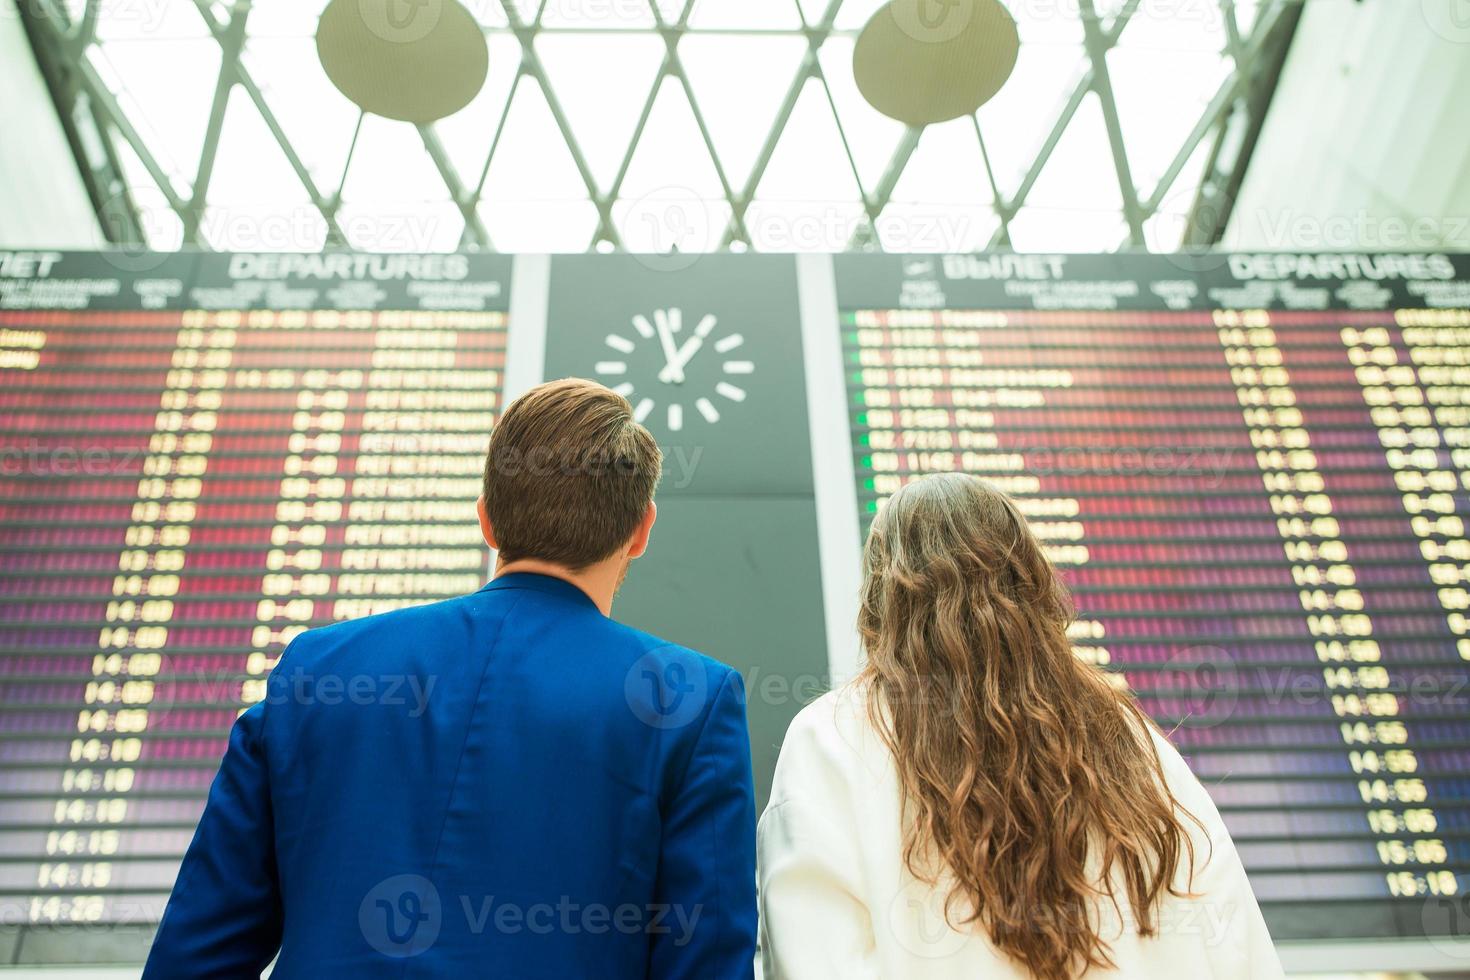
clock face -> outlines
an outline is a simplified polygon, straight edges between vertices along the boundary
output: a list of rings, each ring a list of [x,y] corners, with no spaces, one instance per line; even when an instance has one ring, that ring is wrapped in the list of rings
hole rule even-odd
[[[608,334],[604,343],[613,352],[609,359],[595,363],[596,376],[634,404],[635,418],[642,424],[658,411],[670,432],[682,430],[697,417],[710,424],[717,424],[725,411],[746,400],[748,393],[742,382],[756,370],[753,362],[740,356],[745,337],[735,332],[720,332],[715,314],[705,314],[688,328],[681,308],[655,309],[651,317],[639,314],[632,317],[630,332]]]

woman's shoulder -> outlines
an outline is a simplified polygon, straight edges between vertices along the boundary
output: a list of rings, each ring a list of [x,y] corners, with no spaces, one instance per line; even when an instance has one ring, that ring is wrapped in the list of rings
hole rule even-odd
[[[880,774],[888,763],[887,751],[874,728],[869,711],[869,694],[861,684],[849,683],[824,694],[801,709],[791,723],[782,744],[773,793],[778,791],[800,794],[807,789],[861,773],[871,775]]]
[[[1178,748],[1168,735],[1152,725],[1148,725],[1147,730],[1160,764],[1161,774],[1172,793],[1182,801],[1187,797],[1193,799],[1209,799],[1207,792],[1198,778],[1191,769]]]
[[[783,747],[795,741],[798,745],[848,753],[861,753],[871,750],[878,741],[870,705],[871,693],[868,686],[859,681],[851,681],[825,693],[801,709],[790,724]]]

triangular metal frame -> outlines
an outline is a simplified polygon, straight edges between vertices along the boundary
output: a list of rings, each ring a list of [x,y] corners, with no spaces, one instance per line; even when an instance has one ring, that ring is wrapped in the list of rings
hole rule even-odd
[[[902,135],[875,187],[865,186],[818,54],[833,33],[845,0],[829,0],[819,20],[808,22],[799,0],[792,0],[801,28],[777,33],[803,37],[807,46],[746,180],[736,188],[715,145],[708,121],[680,58],[680,41],[693,32],[688,21],[699,0],[685,3],[676,20],[667,20],[657,0],[645,0],[653,18],[649,32],[664,40],[664,55],[613,180],[600,188],[535,46],[537,36],[574,29],[543,26],[547,0],[541,0],[531,21],[525,20],[515,0],[499,0],[507,23],[485,31],[513,35],[520,47],[520,62],[478,175],[461,175],[432,126],[417,127],[423,146],[465,222],[459,245],[464,250],[493,250],[494,245],[478,211],[519,85],[537,84],[599,218],[588,249],[623,249],[614,211],[664,80],[674,78],[685,96],[731,214],[716,246],[723,249],[753,247],[745,219],[806,84],[814,79],[822,86],[867,217],[846,246],[851,249],[880,249],[875,227],[919,142],[922,130],[910,128]],[[1157,213],[1197,148],[1209,138],[1219,141],[1235,117],[1246,115],[1259,125],[1262,87],[1275,81],[1262,75],[1277,70],[1304,0],[1262,0],[1250,33],[1239,31],[1235,0],[1216,0],[1225,26],[1231,69],[1154,188],[1138,188],[1134,182],[1107,61],[1143,0],[1126,0],[1110,19],[1098,13],[1094,0],[1079,0],[1086,53],[1077,77],[1017,187],[1004,189],[992,171],[983,124],[972,114],[999,225],[988,245],[1002,249],[1010,247],[1010,227],[1088,94],[1099,99],[1122,201],[1121,218],[1128,230],[1120,248],[1145,249],[1144,224]],[[186,193],[167,173],[90,60],[102,0],[88,0],[82,16],[73,20],[62,0],[31,0],[21,6],[33,39],[45,61],[66,65],[69,86],[52,88],[65,117],[84,109],[107,140],[131,149],[165,201],[183,223],[185,243],[208,248],[200,229],[230,92],[238,85],[249,97],[326,225],[328,248],[348,244],[337,220],[352,149],[335,188],[320,187],[285,133],[261,88],[242,62],[250,0],[226,4],[190,0],[223,53],[198,168]],[[103,222],[110,234],[139,234],[144,222]],[[1237,185],[1241,173],[1210,173],[1210,182]],[[1240,172],[1250,161],[1241,154],[1233,163]]]

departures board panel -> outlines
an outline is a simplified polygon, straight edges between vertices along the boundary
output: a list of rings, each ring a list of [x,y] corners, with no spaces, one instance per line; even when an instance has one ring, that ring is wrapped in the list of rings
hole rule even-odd
[[[1015,495],[1075,594],[1080,613],[1072,632],[1076,651],[1130,688],[1185,755],[1223,813],[1278,938],[1465,935],[1464,893],[1470,888],[1470,544],[1470,260],[1442,255],[990,256],[838,256],[836,277],[855,483],[864,528],[894,489],[925,473],[963,471],[980,475]]]
[[[727,660],[746,676],[757,781],[763,794],[789,717],[824,685],[827,655],[845,676],[860,534],[889,493],[919,474],[963,469],[989,478],[1019,498],[1078,597],[1077,651],[1133,690],[1199,772],[1229,823],[1278,939],[1470,935],[1470,536],[1470,261],[1461,256],[850,256],[570,257],[0,253],[0,925],[156,922],[238,710],[262,696],[264,679],[289,639],[304,628],[473,591],[488,571],[473,514],[484,450],[509,372],[517,389],[544,376],[589,375],[625,390],[668,454],[653,550],[633,568],[618,615]]]
[[[483,583],[488,556],[473,516],[488,435],[498,409],[505,354],[510,258],[485,256],[0,254],[0,777],[0,924],[150,923],[158,919],[239,709],[263,697],[265,678],[289,640],[307,628],[473,591]]]

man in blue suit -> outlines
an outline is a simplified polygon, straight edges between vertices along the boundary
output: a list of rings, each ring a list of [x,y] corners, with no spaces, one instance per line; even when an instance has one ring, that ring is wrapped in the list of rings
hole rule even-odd
[[[755,947],[754,804],[742,681],[729,667],[610,620],[612,601],[630,563],[648,547],[661,462],[659,449],[621,396],[588,381],[563,381],[540,386],[512,404],[492,433],[479,512],[486,541],[499,552],[493,581],[474,595],[307,631],[290,644],[269,680],[265,699],[241,714],[159,929],[144,975],[147,979],[257,977],[274,956],[280,980],[378,977],[613,978],[751,978]]]

